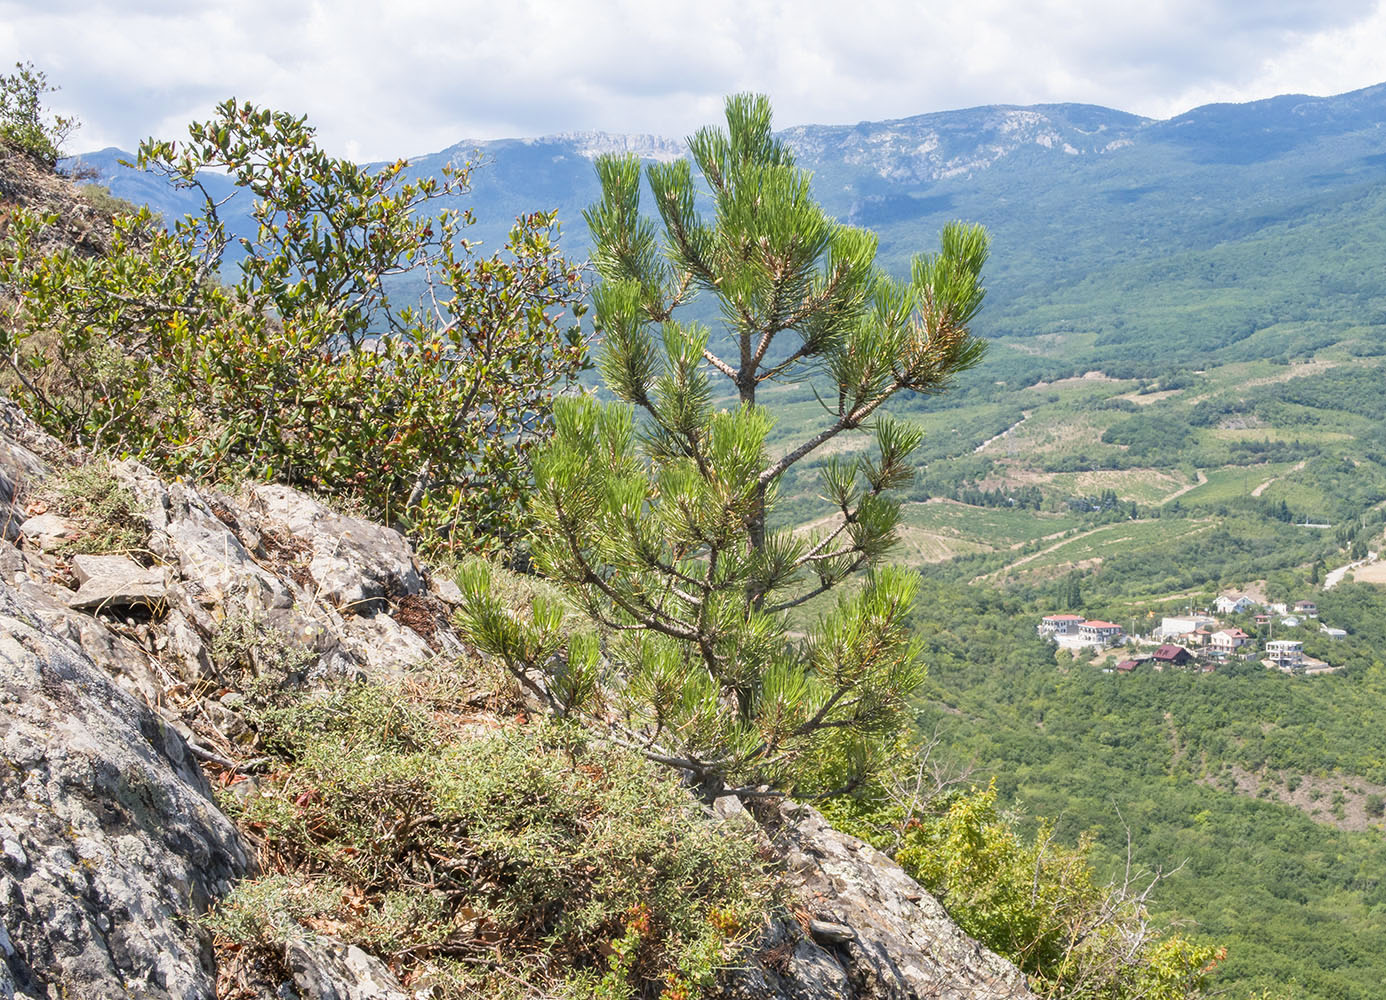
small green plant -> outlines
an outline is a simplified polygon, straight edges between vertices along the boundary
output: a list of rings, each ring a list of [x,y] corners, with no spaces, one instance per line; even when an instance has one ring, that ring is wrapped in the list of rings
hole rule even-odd
[[[571,724],[536,723],[480,733],[451,733],[394,690],[364,684],[261,713],[255,721],[265,745],[283,761],[277,774],[261,782],[261,794],[235,807],[240,823],[258,836],[281,870],[241,886],[210,918],[215,931],[244,945],[280,941],[297,924],[327,928],[428,980],[442,997],[500,994],[517,979],[568,996],[652,997],[677,986],[688,999],[709,988],[775,899],[775,884],[751,841],[713,829],[678,781],[632,752],[596,743]]]
[[[63,554],[144,554],[149,528],[142,506],[132,491],[116,477],[105,462],[95,461],[86,464],[68,467],[55,474],[37,490],[37,500],[72,522],[77,534],[64,542],[60,549]]]
[[[63,154],[62,146],[79,124],[76,118],[52,115],[45,106],[43,95],[56,92],[57,88],[49,85],[45,74],[30,63],[16,63],[15,73],[0,75],[0,142],[35,156],[51,167]]]
[[[299,640],[267,624],[263,615],[237,609],[222,619],[212,637],[209,651],[212,660],[219,670],[241,672],[273,684],[304,670],[317,659],[317,654],[311,643]]]
[[[133,216],[138,214],[139,206],[123,198],[116,196],[104,185],[92,183],[82,185],[80,189],[83,197],[92,208],[107,219],[113,219],[119,216]]]

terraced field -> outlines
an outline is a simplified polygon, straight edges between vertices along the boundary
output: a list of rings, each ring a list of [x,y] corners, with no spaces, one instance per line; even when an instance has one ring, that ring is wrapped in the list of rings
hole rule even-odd
[[[1215,528],[1216,522],[1212,519],[1195,520],[1178,518],[1162,519],[1122,522],[1096,527],[1057,541],[1034,553],[1022,557],[999,569],[977,578],[977,582],[1001,583],[1014,582],[1024,577],[1050,578],[1075,569],[1097,568],[1107,556],[1118,552],[1125,554],[1162,548]]]

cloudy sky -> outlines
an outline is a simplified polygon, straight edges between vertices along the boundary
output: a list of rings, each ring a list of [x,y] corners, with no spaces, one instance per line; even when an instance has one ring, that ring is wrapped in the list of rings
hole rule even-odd
[[[1166,118],[1207,102],[1252,100],[1282,93],[1332,94],[1386,81],[1386,0],[1157,0],[1114,5],[1110,0],[834,0],[706,0],[684,7],[647,0],[326,0],[0,0],[0,66],[30,60],[62,88],[51,103],[83,120],[73,150],[133,146],[146,135],[174,138],[228,95],[308,115],[331,151],[367,160],[427,153],[466,139],[540,135],[582,129],[683,135],[718,116],[722,94],[742,90],[766,91],[774,100],[778,125],[876,120],[989,103],[1086,102]]]

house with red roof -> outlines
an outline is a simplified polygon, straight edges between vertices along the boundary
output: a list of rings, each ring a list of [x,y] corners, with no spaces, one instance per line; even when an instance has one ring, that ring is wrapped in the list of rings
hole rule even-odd
[[[1074,614],[1055,614],[1043,617],[1037,630],[1040,637],[1047,637],[1077,635],[1080,626],[1085,620],[1083,616]]]
[[[1167,666],[1185,666],[1193,660],[1193,655],[1184,647],[1173,644],[1166,644],[1161,646],[1150,656],[1157,670]]]
[[[1215,655],[1229,655],[1251,641],[1251,637],[1239,628],[1229,628],[1213,633],[1210,638],[1209,644]]]
[[[1123,630],[1121,626],[1113,623],[1097,620],[1083,622],[1078,628],[1080,640],[1086,643],[1103,647],[1109,646],[1121,641]]]

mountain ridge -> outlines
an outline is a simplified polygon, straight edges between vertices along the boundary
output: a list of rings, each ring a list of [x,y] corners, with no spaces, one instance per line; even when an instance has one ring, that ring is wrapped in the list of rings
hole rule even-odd
[[[1385,312],[1366,277],[1386,266],[1386,250],[1374,235],[1386,203],[1386,83],[1327,97],[1284,95],[1241,104],[1208,104],[1163,121],[1091,104],[993,105],[847,125],[797,125],[776,133],[795,149],[800,166],[812,172],[815,197],[838,219],[876,231],[882,263],[895,274],[907,274],[912,256],[932,246],[943,223],[958,218],[983,224],[993,234],[988,303],[978,331],[999,344],[980,380],[1016,379],[1020,368],[1046,379],[1141,359],[1153,365],[1187,364],[1228,349],[1281,318],[1329,324],[1340,338],[1353,315],[1366,317],[1373,330]],[[581,261],[590,248],[581,213],[601,196],[591,159],[603,151],[667,160],[682,153],[680,142],[662,136],[574,131],[536,138],[462,142],[410,162],[415,175],[436,175],[447,162],[480,154],[468,195],[448,207],[473,209],[477,221],[468,237],[484,245],[501,246],[514,218],[537,210],[556,211],[568,256]],[[114,167],[119,154],[109,149],[83,158],[101,171],[114,193],[175,218],[198,207],[188,193],[168,190],[157,179]],[[1063,347],[1014,357],[1002,344],[1064,334]],[[252,224],[243,197],[222,210],[232,231]]]

